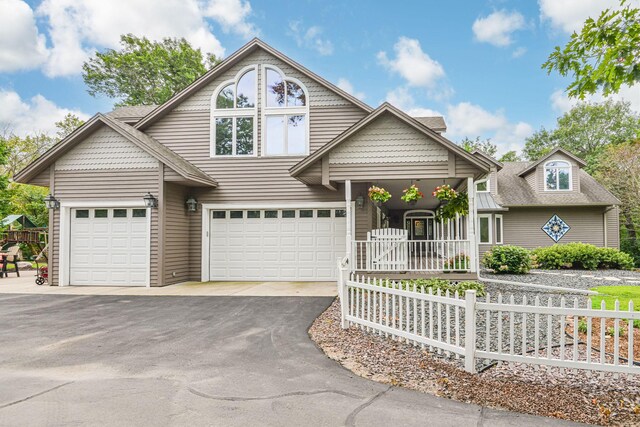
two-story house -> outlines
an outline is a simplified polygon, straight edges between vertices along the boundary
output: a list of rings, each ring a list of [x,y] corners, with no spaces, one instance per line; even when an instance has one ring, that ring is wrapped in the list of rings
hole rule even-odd
[[[98,114],[15,176],[15,181],[50,187],[49,283],[55,285],[110,285],[159,286],[187,281],[331,281],[337,278],[337,259],[342,259],[355,272],[379,271],[402,274],[441,274],[455,258],[455,270],[477,276],[479,254],[491,245],[505,243],[533,246],[576,240],[617,247],[617,200],[580,169],[584,162],[561,150],[534,164],[502,164],[481,153],[468,153],[442,135],[446,128],[442,117],[411,117],[386,102],[375,110],[256,38],[162,105],[123,107],[106,114]],[[430,193],[443,182],[469,194],[469,214],[442,223],[434,215],[441,202]],[[383,207],[372,204],[366,195],[370,185],[383,186],[394,195]],[[426,195],[412,206],[401,201],[402,190],[415,183]]]

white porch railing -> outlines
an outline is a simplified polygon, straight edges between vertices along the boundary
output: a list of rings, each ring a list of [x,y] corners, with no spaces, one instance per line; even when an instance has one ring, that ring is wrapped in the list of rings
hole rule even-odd
[[[352,260],[351,267],[353,272],[428,272],[459,271],[468,272],[473,270],[469,255],[471,249],[470,240],[407,240],[403,238],[374,239],[363,241],[353,241],[351,253]]]
[[[594,310],[590,306],[579,308],[576,299],[572,307],[566,307],[564,298],[558,306],[551,298],[544,305],[537,298],[532,306],[525,300],[516,304],[511,296],[508,303],[503,303],[501,294],[493,303],[488,296],[484,302],[476,300],[476,291],[467,291],[464,296],[427,292],[422,288],[410,287],[394,281],[357,277],[346,278],[346,268],[341,268],[339,280],[343,329],[354,324],[370,331],[411,342],[456,357],[464,357],[465,370],[475,372],[477,359],[483,359],[588,370],[640,374],[640,354],[634,354],[634,321],[640,320],[640,312],[633,311],[633,304],[629,303],[629,311],[614,310]],[[621,336],[626,337],[627,342],[623,345]]]

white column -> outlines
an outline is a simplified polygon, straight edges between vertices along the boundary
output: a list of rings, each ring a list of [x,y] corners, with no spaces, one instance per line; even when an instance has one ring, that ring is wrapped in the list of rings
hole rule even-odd
[[[475,186],[473,178],[469,177],[467,180],[467,190],[469,201],[469,213],[467,218],[468,222],[467,224],[468,230],[468,238],[470,246],[470,255],[469,253],[471,272],[477,272],[479,269],[479,251],[476,237],[477,217],[477,209],[475,195]]]
[[[345,180],[345,189],[346,211],[346,255],[349,265],[350,269],[352,269],[353,265],[351,257],[352,241],[352,236],[353,232],[352,227],[352,217],[353,213],[351,209],[351,180]]]

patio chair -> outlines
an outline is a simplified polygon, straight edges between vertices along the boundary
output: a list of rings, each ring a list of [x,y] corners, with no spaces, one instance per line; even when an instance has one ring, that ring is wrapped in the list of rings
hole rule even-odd
[[[9,248],[6,252],[7,255],[3,264],[2,268],[5,276],[8,277],[8,273],[10,272],[7,268],[9,264],[13,264],[16,270],[14,270],[18,277],[20,277],[18,262],[19,261],[20,247],[16,245]]]

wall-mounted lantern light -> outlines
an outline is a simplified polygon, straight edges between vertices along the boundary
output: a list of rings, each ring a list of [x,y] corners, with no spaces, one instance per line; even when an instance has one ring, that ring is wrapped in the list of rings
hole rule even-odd
[[[360,195],[356,197],[356,206],[359,208],[363,208],[364,206],[364,197],[361,195]]]
[[[53,209],[57,209],[61,206],[59,202],[52,194],[48,194],[44,199],[45,204],[47,208],[51,210]]]
[[[186,201],[187,209],[188,212],[196,212],[197,210],[197,200],[193,197],[190,196]]]
[[[158,205],[158,199],[155,197],[149,192],[143,198],[146,207],[149,208],[156,208]]]

